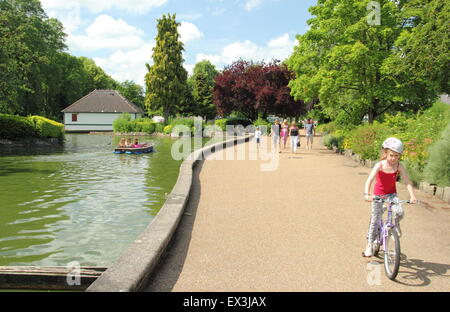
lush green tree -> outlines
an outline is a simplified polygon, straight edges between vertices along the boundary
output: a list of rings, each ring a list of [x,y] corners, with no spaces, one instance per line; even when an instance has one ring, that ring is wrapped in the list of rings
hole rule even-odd
[[[131,81],[126,80],[125,82],[119,83],[117,89],[121,95],[122,95],[129,101],[139,107],[145,110],[144,101],[145,100],[144,91],[143,87]]]
[[[402,10],[402,16],[404,20],[404,25],[403,30],[396,42],[396,52],[391,58],[389,66],[385,69],[400,81],[409,86],[413,89],[418,81],[428,85],[430,90],[436,93],[450,93],[450,7],[450,2],[437,0],[412,0],[404,3]]]
[[[200,73],[195,76],[194,85],[193,96],[197,104],[197,114],[207,119],[213,119],[216,114],[216,107],[213,101],[213,92],[214,86],[205,74]]]
[[[180,36],[178,32],[178,26],[181,24],[176,21],[176,15],[163,15],[161,19],[158,19],[157,28],[156,45],[153,49],[153,66],[147,64],[148,72],[145,78],[147,90],[145,104],[150,114],[161,112],[167,121],[170,116],[175,116],[183,105],[184,97],[187,91],[187,72],[183,66],[183,58],[182,53],[184,50],[183,44],[180,40]]]
[[[199,115],[198,110],[198,105],[193,95],[194,88],[193,87],[193,86],[188,79],[186,86],[184,90],[184,95],[179,104],[177,107],[177,115],[183,116],[186,117],[197,115]]]
[[[93,60],[86,57],[80,57],[79,59],[81,60],[86,71],[88,75],[88,81],[87,83],[89,87],[89,92],[97,89],[99,90],[104,89],[109,89],[113,90],[119,87],[118,83],[112,78],[104,72],[102,68],[96,65],[96,64]]]
[[[379,12],[371,7],[368,0],[318,0],[318,4],[309,9],[314,17],[308,21],[311,29],[303,35],[298,36],[299,45],[295,47],[294,52],[287,62],[290,69],[296,73],[296,78],[289,84],[295,98],[309,101],[320,99],[318,106],[329,116],[343,123],[359,124],[367,114],[371,123],[379,116],[386,112],[398,110],[417,110],[431,104],[434,99],[433,93],[429,91],[427,84],[419,81],[406,85],[390,74],[390,58],[394,53],[397,39],[403,30],[405,20],[402,14],[403,1],[376,0],[379,5]],[[380,18],[379,23],[370,19],[374,16]]]
[[[192,87],[192,93],[195,100],[196,106],[194,113],[207,119],[213,119],[216,114],[216,107],[213,100],[213,94],[215,83],[215,79],[219,73],[216,69],[214,65],[209,62],[210,61],[205,60],[200,62],[196,64],[193,71],[193,75],[187,80]]]
[[[60,52],[52,56],[51,61],[51,71],[46,78],[46,91],[41,103],[41,114],[55,120],[59,120],[62,118],[61,114],[61,110],[72,104],[86,94],[87,90],[89,89],[87,83],[87,74],[81,61],[76,57],[64,52]]]
[[[61,120],[61,110],[65,108],[94,89],[117,89],[119,84],[110,77],[90,59],[83,57],[78,58],[65,52],[65,35],[62,24],[56,19],[48,18],[41,6],[40,2],[36,0],[15,0],[13,1],[0,1],[0,73],[0,113],[27,115],[40,115],[57,120]]]
[[[207,81],[211,81],[211,85],[215,85],[214,84],[215,79],[219,73],[215,66],[209,61],[208,60],[204,60],[199,62],[194,66],[193,73],[191,77],[189,77],[189,80],[195,80],[195,77],[200,74],[204,75],[209,80]]]
[[[51,103],[45,101],[49,87],[49,76],[52,72],[53,65],[51,61],[57,54],[65,49],[63,26],[58,20],[47,17],[38,0],[15,0],[13,1],[0,1],[0,67],[2,74],[0,78],[0,111],[17,114],[32,114],[45,113],[51,110]]]

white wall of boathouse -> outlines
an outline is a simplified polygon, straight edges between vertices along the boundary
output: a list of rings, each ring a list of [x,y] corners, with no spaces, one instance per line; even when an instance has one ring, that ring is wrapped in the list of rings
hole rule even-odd
[[[65,131],[70,132],[96,132],[94,131],[104,132],[113,131],[113,122],[123,113],[65,113],[64,116]],[[143,117],[140,114],[130,113],[132,120]],[[73,121],[73,115],[76,115],[76,121]]]

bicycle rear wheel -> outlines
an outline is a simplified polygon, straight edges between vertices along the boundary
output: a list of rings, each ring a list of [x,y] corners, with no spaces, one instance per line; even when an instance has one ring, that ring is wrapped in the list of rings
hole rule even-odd
[[[394,280],[398,274],[400,263],[400,241],[397,233],[394,228],[388,229],[388,234],[386,240],[384,254],[384,265],[386,274],[389,279]]]

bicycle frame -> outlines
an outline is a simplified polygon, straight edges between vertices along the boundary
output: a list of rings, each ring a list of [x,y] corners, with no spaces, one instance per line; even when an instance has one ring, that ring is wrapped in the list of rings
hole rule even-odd
[[[380,196],[380,198],[374,198],[374,200],[382,203],[382,211],[377,230],[376,237],[376,245],[373,254],[377,254],[382,244],[383,247],[384,255],[384,266],[386,274],[389,279],[394,280],[399,271],[401,250],[397,226],[398,219],[393,220],[394,211],[393,213],[393,205],[396,204],[409,203],[409,201],[399,200],[395,198]],[[383,222],[383,215],[387,209],[387,217]]]
[[[393,224],[393,213],[392,209],[393,203],[392,201],[385,198],[380,198],[380,199],[386,207],[386,209],[383,209],[383,214],[387,209],[387,216],[384,222],[383,217],[383,215],[381,217],[378,223],[377,234],[377,240],[379,244],[383,246],[383,250],[385,251],[386,249],[386,241],[388,236],[388,232],[390,229],[395,227],[396,225],[395,220]]]

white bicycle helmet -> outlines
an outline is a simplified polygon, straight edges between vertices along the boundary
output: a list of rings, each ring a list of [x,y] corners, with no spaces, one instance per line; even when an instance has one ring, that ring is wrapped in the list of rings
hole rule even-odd
[[[390,149],[398,153],[403,153],[404,148],[403,144],[399,139],[392,137],[390,137],[383,142],[382,147]]]

